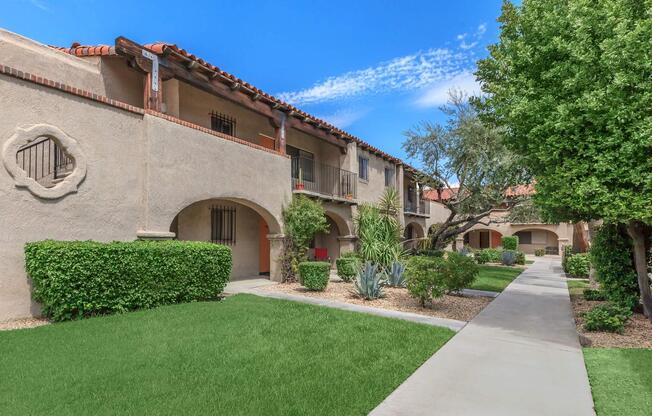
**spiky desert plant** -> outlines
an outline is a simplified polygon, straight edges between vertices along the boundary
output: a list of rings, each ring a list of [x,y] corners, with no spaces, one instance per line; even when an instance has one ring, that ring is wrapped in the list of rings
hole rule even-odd
[[[387,275],[387,285],[393,287],[403,287],[405,284],[404,274],[406,267],[404,264],[398,261],[393,262],[389,271]]]
[[[383,283],[384,274],[378,270],[378,266],[370,262],[366,262],[363,268],[359,272],[357,277],[354,282],[355,292],[356,295],[366,300],[370,300],[377,299],[384,296],[382,285]]]

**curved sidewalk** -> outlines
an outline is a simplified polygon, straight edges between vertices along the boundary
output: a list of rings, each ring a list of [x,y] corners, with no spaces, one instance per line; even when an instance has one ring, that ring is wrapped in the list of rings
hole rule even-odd
[[[370,415],[376,416],[397,415],[552,415],[594,416],[592,399],[582,353],[574,323],[566,283],[562,275],[559,260],[543,258],[538,260],[513,282],[499,296],[380,404]]]

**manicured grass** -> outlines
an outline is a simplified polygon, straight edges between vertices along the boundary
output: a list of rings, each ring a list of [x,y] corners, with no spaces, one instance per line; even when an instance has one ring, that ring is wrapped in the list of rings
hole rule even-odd
[[[57,324],[26,330],[0,332],[0,415],[133,414],[177,414],[358,415],[367,414],[454,334],[451,330],[368,315],[247,295],[237,295],[221,301],[174,305],[120,315]]]
[[[518,268],[499,266],[481,265],[479,266],[480,272],[477,278],[470,288],[474,289],[500,292],[524,270]]]
[[[584,289],[589,287],[589,283],[588,279],[568,279],[567,282],[568,287],[570,295],[582,295],[584,290]]]
[[[652,411],[652,349],[616,349],[587,348],[583,350],[596,410],[597,416],[609,416],[620,415],[625,416],[650,415]]]

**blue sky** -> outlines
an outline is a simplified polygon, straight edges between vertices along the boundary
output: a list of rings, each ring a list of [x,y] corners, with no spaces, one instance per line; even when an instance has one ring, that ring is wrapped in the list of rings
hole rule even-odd
[[[497,40],[500,0],[394,1],[329,0],[325,1],[234,1],[218,0],[185,1],[4,0],[0,26],[46,44],[68,46],[75,40],[83,44],[112,44],[116,37],[122,35],[141,43],[164,41],[174,43],[231,73],[332,123],[392,154],[402,157],[403,132],[422,120],[444,121],[438,109],[451,86],[471,92],[478,90],[473,75],[476,60],[486,55],[486,46]]]

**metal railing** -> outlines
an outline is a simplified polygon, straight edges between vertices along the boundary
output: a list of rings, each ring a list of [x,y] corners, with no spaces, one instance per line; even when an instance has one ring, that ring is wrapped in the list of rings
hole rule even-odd
[[[291,166],[292,188],[295,190],[303,190],[318,194],[353,200],[357,198],[357,174],[336,167],[318,163],[312,159],[304,157],[294,156],[291,160]]]
[[[430,205],[428,201],[420,200],[418,203],[414,201],[410,201],[406,199],[404,202],[404,212],[409,214],[430,215]]]
[[[53,138],[43,138],[20,148],[16,154],[16,161],[19,167],[25,171],[27,176],[38,182],[57,179],[74,168],[74,159],[68,156]]]

